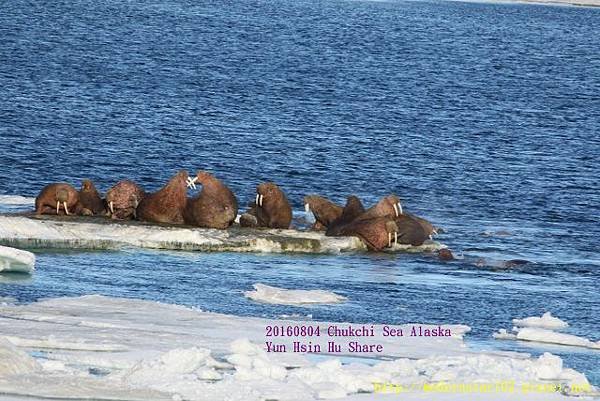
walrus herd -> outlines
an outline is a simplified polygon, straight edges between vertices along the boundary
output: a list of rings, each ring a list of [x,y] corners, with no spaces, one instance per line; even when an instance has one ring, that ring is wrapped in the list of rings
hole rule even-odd
[[[103,199],[91,180],[84,180],[79,191],[68,183],[55,183],[45,186],[35,200],[35,214],[103,216],[121,220],[134,219],[146,222],[192,226],[217,229],[226,229],[234,224],[238,214],[238,202],[236,196],[224,183],[209,172],[199,171],[191,178],[186,170],[181,170],[156,192],[150,193],[131,180],[123,180],[111,187]],[[313,214],[315,222],[310,229],[324,232],[328,236],[354,236],[360,238],[370,251],[380,251],[395,244],[420,245],[437,232],[433,225],[425,219],[404,212],[399,198],[395,195],[388,195],[367,210],[356,195],[348,196],[345,206],[341,206],[319,195],[309,195],[304,198],[305,211]],[[242,227],[289,229],[292,222],[292,208],[283,190],[275,182],[260,183],[256,189],[256,196],[249,202],[247,211],[240,216],[238,224]],[[188,188],[196,189],[196,183],[203,187],[196,197],[188,198]]]

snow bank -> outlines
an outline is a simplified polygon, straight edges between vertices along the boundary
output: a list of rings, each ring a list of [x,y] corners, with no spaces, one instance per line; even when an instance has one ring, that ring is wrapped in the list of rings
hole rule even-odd
[[[209,313],[183,307],[146,301],[92,296],[77,298],[59,298],[26,305],[3,306],[0,316],[0,332],[7,335],[11,344],[0,342],[0,365],[12,369],[5,378],[0,367],[0,394],[40,397],[145,400],[283,400],[307,401],[320,399],[387,400],[389,394],[374,394],[375,384],[384,383],[405,388],[401,399],[409,401],[437,398],[432,392],[432,386],[448,383],[497,383],[508,380],[515,388],[514,392],[501,394],[505,400],[536,399],[518,390],[519,386],[548,383],[589,385],[584,375],[564,367],[560,358],[547,353],[534,360],[523,354],[499,352],[490,353],[470,351],[461,338],[470,329],[464,325],[446,326],[456,335],[439,338],[407,337],[336,337],[335,341],[344,345],[339,353],[308,354],[291,352],[266,352],[265,341],[278,341],[289,346],[300,338],[267,339],[265,328],[270,325],[318,325],[323,331],[333,325],[341,327],[349,324],[258,319]],[[384,352],[372,354],[352,354],[345,347],[353,340],[377,342],[383,344]],[[469,399],[490,400],[490,393],[469,393]],[[312,337],[315,344],[325,345],[330,337]],[[567,400],[560,393],[543,394],[557,400]],[[27,355],[24,351],[33,351],[40,364]],[[411,325],[391,326],[391,328],[408,330]],[[464,399],[464,394],[452,394],[458,399]],[[374,325],[376,331],[381,332],[382,325]],[[72,349],[73,344],[87,345]]]
[[[568,323],[558,318],[551,315],[551,312],[546,312],[540,317],[529,317],[522,319],[513,319],[512,321],[515,326],[522,327],[534,327],[541,328],[550,329],[554,330],[561,329],[568,327]]]
[[[199,251],[272,252],[319,253],[335,253],[367,249],[357,237],[327,237],[323,233],[293,230],[233,228],[222,230],[154,225],[137,222],[121,222],[92,217],[22,216],[13,216],[5,215],[0,217],[0,242],[6,245],[27,248],[74,248],[97,249],[115,249],[132,246],[137,247],[161,249]],[[439,243],[430,241],[418,247],[396,247],[393,251],[414,252],[432,251],[443,247]]]
[[[595,342],[585,338],[570,334],[556,332],[555,330],[563,329],[569,326],[567,322],[552,316],[550,312],[546,312],[540,317],[530,317],[523,319],[513,319],[512,321],[517,327],[513,327],[512,332],[502,329],[493,334],[493,338],[501,340],[518,340],[561,345],[581,347],[593,349],[600,349],[600,341]]]
[[[256,301],[270,304],[293,305],[328,304],[340,303],[346,301],[346,298],[335,293],[323,290],[292,290],[269,286],[259,283],[253,284],[255,290],[245,292],[246,297]]]
[[[34,270],[35,262],[35,255],[30,252],[0,245],[0,272],[17,272],[30,273]]]

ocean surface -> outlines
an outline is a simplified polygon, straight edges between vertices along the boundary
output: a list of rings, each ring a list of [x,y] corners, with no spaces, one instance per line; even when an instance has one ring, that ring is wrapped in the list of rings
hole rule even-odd
[[[426,255],[350,254],[323,256],[142,251],[102,252],[37,252],[37,270],[32,276],[0,275],[0,297],[15,297],[19,302],[95,293],[181,304],[229,314],[274,317],[296,315],[321,320],[388,323],[462,323],[473,327],[466,340],[474,347],[525,351],[537,356],[546,350],[562,356],[568,366],[584,372],[592,383],[600,386],[600,351],[492,340],[494,330],[512,327],[511,319],[551,312],[571,324],[567,332],[600,341],[600,327],[600,9],[513,4],[403,1],[122,1],[66,1],[36,2],[16,0],[4,3],[0,24],[0,194],[33,197],[47,182],[66,181],[78,186],[83,178],[92,178],[103,192],[120,179],[130,178],[155,191],[179,169],[212,171],[232,188],[243,205],[252,198],[256,184],[269,179],[282,186],[298,212],[305,194],[318,193],[339,202],[354,193],[370,204],[392,191],[402,197],[406,210],[428,218],[446,231],[437,239],[464,258],[447,264]],[[257,304],[242,295],[257,282],[287,288],[331,290],[349,298],[345,304],[305,308]],[[528,262],[509,267],[505,262],[516,259]]]

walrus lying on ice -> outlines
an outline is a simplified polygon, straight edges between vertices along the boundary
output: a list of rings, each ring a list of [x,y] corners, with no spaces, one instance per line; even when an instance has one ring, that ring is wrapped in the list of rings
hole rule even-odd
[[[66,183],[54,183],[46,186],[41,190],[35,201],[35,210],[36,214],[54,214],[58,215],[63,210],[64,214],[69,215],[73,213],[77,213],[77,207],[79,200],[79,193],[74,187]]]
[[[158,191],[144,197],[137,207],[137,217],[139,220],[158,223],[184,224],[183,213],[187,200],[187,187],[191,185],[188,181],[188,175],[187,171],[181,170],[163,187]]]
[[[316,221],[311,228],[314,230],[326,230],[331,224],[334,221],[341,217],[343,210],[343,208],[327,199],[318,195],[308,195],[304,197],[304,201],[306,213],[312,212]]]
[[[86,179],[82,181],[82,186],[79,192],[79,213],[83,215],[104,215],[106,212],[105,208],[104,203],[100,195],[95,186],[91,180]]]
[[[109,189],[106,194],[106,202],[109,215],[115,219],[127,219],[137,217],[136,210],[140,202],[145,196],[144,190],[138,185],[132,181],[128,180],[122,180]]]
[[[243,227],[259,227],[278,228],[285,229],[289,228],[292,220],[292,209],[285,194],[275,183],[267,182],[257,186],[255,201],[250,205],[250,209],[240,217],[240,225]]]
[[[209,173],[201,170],[194,179],[189,179],[187,184],[193,186],[198,181],[202,186],[202,190],[199,195],[194,198],[188,199],[183,214],[185,223],[191,225],[208,228],[225,229],[232,225],[237,216],[238,208],[237,199],[231,190],[219,180]]]
[[[435,230],[431,224],[424,219],[404,213],[399,198],[394,195],[389,195],[380,200],[377,204],[360,214],[350,212],[351,207],[347,206],[342,215],[354,214],[355,218],[338,219],[327,229],[326,236],[359,236],[370,249],[377,250],[375,245],[383,242],[381,238],[388,236],[388,246],[392,246],[391,236],[393,232],[394,243],[418,246],[423,244]],[[352,209],[359,209],[355,205]],[[390,224],[390,220],[394,222],[394,225]]]

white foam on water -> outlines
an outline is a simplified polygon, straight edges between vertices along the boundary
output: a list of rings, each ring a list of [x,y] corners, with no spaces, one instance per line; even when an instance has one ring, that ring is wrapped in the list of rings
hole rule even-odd
[[[551,312],[546,312],[540,317],[529,317],[522,319],[513,319],[512,321],[515,326],[524,327],[531,327],[551,329],[562,329],[568,327],[568,323],[558,318],[551,315]]]
[[[329,304],[340,303],[346,301],[346,297],[324,290],[294,290],[281,288],[270,286],[261,283],[252,284],[255,290],[245,292],[246,297],[256,301],[270,304],[291,305]]]
[[[269,399],[303,401],[331,398],[361,400],[398,398],[398,394],[374,394],[374,383],[387,383],[412,389],[402,393],[402,400],[446,399],[442,393],[433,393],[425,387],[448,383],[493,383],[510,380],[516,387],[514,393],[501,393],[503,400],[527,400],[540,399],[517,390],[521,384],[589,384],[583,374],[564,367],[560,357],[547,353],[538,358],[531,358],[526,354],[499,352],[476,352],[469,349],[461,338],[470,328],[460,325],[447,326],[455,335],[449,337],[427,338],[416,337],[336,338],[343,350],[338,354],[319,354],[319,359],[303,353],[287,352],[275,353],[266,351],[265,326],[270,325],[317,325],[325,330],[332,325],[343,326],[347,324],[308,321],[304,322],[251,318],[203,312],[189,308],[147,301],[96,296],[85,296],[77,298],[58,298],[26,305],[4,306],[0,315],[0,332],[11,337],[0,341],[0,387],[0,394],[40,397],[145,400],[240,400],[248,401]],[[382,343],[385,351],[376,355],[355,355],[345,347],[353,340]],[[490,393],[469,393],[469,399],[490,400]],[[561,393],[545,394],[545,399],[568,400]],[[311,338],[324,347],[331,338],[324,336]],[[277,338],[289,348],[298,338]],[[455,400],[464,399],[464,394],[453,394]],[[73,344],[91,345],[71,350]],[[51,347],[41,354],[38,346]],[[392,328],[408,330],[409,324]],[[99,350],[97,346],[103,344],[112,346]],[[34,359],[26,354],[35,350]],[[380,334],[383,326],[376,325]],[[11,363],[3,365],[4,358]]]
[[[0,245],[0,273],[4,272],[8,272],[31,273],[35,268],[35,255],[30,252]]]

